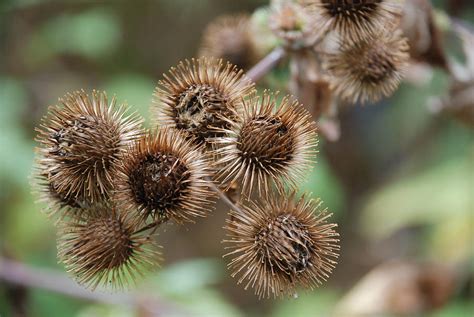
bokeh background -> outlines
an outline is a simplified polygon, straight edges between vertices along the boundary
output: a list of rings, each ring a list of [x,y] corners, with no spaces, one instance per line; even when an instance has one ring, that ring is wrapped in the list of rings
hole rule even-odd
[[[186,227],[168,226],[160,232],[159,240],[164,247],[165,262],[159,272],[150,275],[134,293],[145,301],[156,297],[179,310],[163,312],[162,316],[186,316],[329,316],[334,309],[357,299],[355,306],[385,301],[397,309],[418,306],[418,316],[452,317],[470,315],[474,310],[473,298],[474,156],[473,129],[451,117],[433,115],[426,105],[434,98],[444,94],[448,90],[449,79],[443,71],[434,69],[422,84],[404,83],[394,96],[376,105],[345,108],[341,113],[341,140],[334,142],[320,141],[318,162],[303,189],[322,199],[339,225],[342,246],[339,264],[327,283],[313,292],[302,292],[298,299],[258,301],[251,291],[245,291],[227,274],[222,243],[227,208],[220,203],[211,216]],[[64,268],[57,263],[55,229],[35,202],[29,183],[33,163],[35,128],[46,109],[69,90],[101,88],[131,106],[149,120],[149,107],[154,86],[163,73],[183,59],[196,56],[203,30],[208,22],[221,14],[251,12],[267,1],[182,0],[92,1],[1,0],[0,7],[0,256],[63,276]],[[36,288],[19,287],[3,281],[0,276],[0,316],[124,316],[147,316],[138,310],[126,306],[102,304]],[[433,1],[437,9],[474,23],[474,4],[470,1],[446,1]],[[261,83],[263,87],[284,89],[288,68],[284,64]],[[450,49],[458,44],[448,39]]]

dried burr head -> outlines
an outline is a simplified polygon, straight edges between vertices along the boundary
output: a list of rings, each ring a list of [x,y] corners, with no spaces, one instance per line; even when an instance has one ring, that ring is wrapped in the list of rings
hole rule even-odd
[[[123,209],[133,213],[138,212],[137,221],[142,222],[150,218],[158,223],[171,219],[178,223],[193,221],[193,218],[206,216],[212,208],[212,201],[214,194],[210,188],[209,178],[211,177],[209,170],[210,163],[198,148],[175,130],[164,128],[152,133],[144,135],[128,152],[124,157],[116,181],[116,191],[115,200]]]
[[[336,95],[347,101],[354,103],[361,102],[375,102],[380,100],[381,98],[390,96],[398,87],[402,79],[409,60],[408,46],[406,38],[404,38],[399,30],[391,32],[383,31],[376,36],[367,38],[356,42],[341,43],[338,51],[329,55],[325,62],[325,68],[330,76],[329,78]]]
[[[338,236],[334,229],[337,225],[326,222],[330,215],[320,209],[320,201],[307,200],[304,196],[294,201],[294,194],[285,195],[269,197],[260,203],[251,202],[249,206],[243,206],[241,211],[231,211],[226,227],[228,238],[225,242],[229,251],[225,256],[231,258],[229,265],[233,277],[239,276],[238,284],[243,283],[246,289],[252,287],[258,297],[274,297],[295,296],[298,287],[313,289],[328,278],[336,264],[339,249]]]
[[[301,0],[313,14],[316,28],[324,30],[337,32],[343,40],[359,40],[367,36],[375,33],[385,28],[390,28],[397,24],[402,12],[404,0],[307,0]]]
[[[122,290],[135,283],[137,278],[142,277],[144,273],[158,267],[161,260],[159,248],[150,233],[138,231],[132,220],[124,213],[112,206],[103,204],[79,215],[75,218],[61,223],[58,232],[58,259],[65,265],[66,269],[79,284],[93,290],[99,287],[114,290]]]
[[[230,186],[234,183],[239,183],[243,194],[250,195],[255,187],[260,194],[267,194],[271,189],[273,183],[280,191],[286,184],[294,188],[309,169],[316,153],[317,137],[315,124],[312,120],[310,114],[296,101],[287,96],[278,102],[275,96],[266,93],[261,97],[255,96],[245,101],[244,106],[245,110],[238,121],[233,122],[230,128],[225,130],[226,136],[215,140],[218,145],[216,151],[217,157],[216,162],[217,180],[225,185]]]
[[[243,72],[232,65],[216,59],[202,58],[182,61],[176,68],[172,68],[155,90],[152,111],[158,125],[172,127],[182,132],[197,145],[209,145],[207,140],[220,135],[219,129],[226,127],[228,123],[242,107],[242,99],[247,97],[254,89],[253,83],[244,76]]]
[[[257,61],[257,54],[255,45],[250,28],[250,17],[244,13],[237,15],[228,15],[220,16],[210,22],[204,31],[199,52],[199,56],[212,57],[222,59],[231,63],[244,70],[250,69]]]
[[[113,187],[112,183],[117,165],[126,147],[141,134],[141,120],[134,115],[125,115],[125,106],[117,106],[115,97],[109,102],[105,92],[93,91],[90,96],[83,91],[73,92],[60,99],[61,106],[54,106],[49,108],[49,112],[43,119],[41,125],[37,128],[38,134],[36,139],[39,144],[37,148],[37,157],[34,178],[34,186],[40,193],[41,199],[49,205],[48,212],[53,213],[79,208],[87,208],[110,198]]]

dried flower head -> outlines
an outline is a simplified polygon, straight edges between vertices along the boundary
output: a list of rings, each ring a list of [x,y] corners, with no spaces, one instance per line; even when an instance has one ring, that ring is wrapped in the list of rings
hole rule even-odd
[[[287,96],[278,103],[275,96],[266,93],[261,97],[255,96],[244,102],[244,110],[240,119],[232,123],[231,128],[226,130],[226,136],[215,141],[219,144],[216,151],[218,158],[216,164],[218,171],[217,180],[230,187],[234,182],[242,185],[242,193],[249,195],[255,186],[261,195],[270,192],[270,184],[274,184],[281,190],[286,180],[291,187],[296,187],[296,183],[304,177],[304,173],[311,167],[311,160],[316,153],[315,148],[317,144],[316,127],[309,114],[297,101],[293,101]]]
[[[126,116],[124,106],[117,107],[115,97],[109,102],[105,92],[92,91],[91,97],[83,91],[78,91],[67,95],[60,100],[62,106],[49,107],[49,112],[43,119],[38,131],[37,164],[35,174],[35,184],[40,192],[41,198],[49,203],[50,212],[61,210],[65,207],[87,207],[110,198],[115,169],[126,146],[140,135],[141,131],[140,125],[142,120],[132,116]]]
[[[329,30],[334,30],[344,39],[354,39],[359,40],[375,32],[396,24],[395,20],[400,17],[404,0],[303,0],[313,14],[317,29]]]
[[[283,40],[286,46],[297,49],[311,45],[314,41],[316,37],[316,30],[314,27],[314,22],[310,13],[300,4],[293,2],[276,3],[271,7],[272,11],[269,20],[269,26],[276,36]]]
[[[177,68],[171,68],[169,75],[164,75],[165,79],[159,82],[154,94],[155,98],[152,110],[158,124],[175,128],[183,132],[197,145],[206,144],[208,138],[221,135],[218,129],[228,126],[227,120],[234,116],[234,112],[240,110],[242,99],[254,90],[254,84],[244,76],[243,72],[232,65],[221,60],[202,58],[180,62]]]
[[[122,208],[131,212],[138,210],[140,223],[150,217],[155,221],[162,222],[172,219],[178,222],[191,221],[193,217],[207,215],[211,206],[211,201],[214,196],[209,186],[210,173],[208,168],[209,163],[198,148],[189,141],[185,140],[178,131],[165,128],[154,133],[144,135],[128,152],[124,157],[116,183],[116,194],[115,199]]]
[[[433,66],[438,66],[449,72],[448,60],[443,48],[445,47],[443,39],[442,31],[435,21],[435,15],[433,7],[430,0],[406,0],[403,9],[402,18],[399,26],[408,40],[410,51],[410,57],[414,60],[427,63]]]
[[[250,17],[244,13],[237,15],[227,15],[221,16],[209,23],[204,32],[203,35],[199,56],[212,57],[222,59],[231,63],[242,69],[246,70],[253,66],[257,59],[256,49],[250,28]]]
[[[159,249],[150,233],[138,230],[130,219],[114,207],[103,204],[92,209],[67,222],[61,223],[58,234],[58,259],[65,265],[67,270],[79,284],[91,289],[95,289],[99,286],[118,290],[126,288],[146,272],[158,267],[161,260]]]
[[[252,202],[249,206],[244,206],[242,211],[231,211],[230,218],[227,223],[228,240],[224,240],[231,252],[225,255],[233,257],[228,266],[232,272],[232,277],[240,276],[238,283],[245,283],[245,290],[251,285],[258,297],[282,297],[286,295],[296,295],[296,288],[300,287],[312,289],[326,280],[335,266],[339,248],[337,239],[338,235],[333,229],[338,225],[327,223],[327,219],[332,215],[320,210],[321,201],[306,200],[304,196],[295,201],[293,193],[287,196],[272,197],[258,204]]]
[[[384,96],[390,96],[397,88],[400,83],[409,60],[407,39],[402,36],[401,32],[398,30],[394,32],[382,32],[372,38],[367,38],[357,42],[345,43],[341,43],[339,51],[329,56],[325,66],[329,74],[331,82],[336,94],[346,100],[354,103],[371,101],[375,102],[379,100]]]

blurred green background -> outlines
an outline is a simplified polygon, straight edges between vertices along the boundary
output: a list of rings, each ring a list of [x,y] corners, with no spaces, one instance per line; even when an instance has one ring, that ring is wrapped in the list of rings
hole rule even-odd
[[[160,233],[160,242],[164,247],[165,262],[160,272],[151,275],[137,291],[158,296],[188,311],[190,316],[327,316],[346,293],[368,272],[379,264],[392,260],[443,265],[454,271],[453,288],[446,303],[426,314],[437,317],[468,316],[474,309],[472,298],[473,272],[474,146],[472,130],[449,117],[434,117],[425,106],[430,99],[446,92],[449,81],[445,73],[436,70],[430,80],[421,86],[403,84],[393,97],[375,106],[346,108],[341,114],[342,138],[336,143],[320,142],[318,163],[303,188],[322,199],[339,224],[342,242],[340,262],[327,284],[312,292],[304,293],[296,300],[257,300],[251,291],[244,291],[227,273],[221,242],[226,214],[226,207],[220,204],[213,215],[185,228],[169,226]],[[1,255],[35,267],[51,269],[63,274],[64,268],[56,262],[55,228],[41,212],[29,185],[34,153],[35,127],[46,110],[68,91],[80,89],[103,89],[130,105],[149,120],[148,110],[153,89],[161,74],[179,61],[196,55],[202,31],[208,22],[219,14],[251,12],[267,1],[195,0],[82,1],[2,0],[0,4],[0,248]],[[27,316],[145,316],[134,310],[116,305],[101,305],[38,289],[17,290],[0,281],[0,316],[16,316],[23,312]],[[474,22],[474,5],[468,1],[437,1],[435,6]],[[286,75],[284,64],[273,76],[283,82]],[[414,139],[419,140],[415,147],[409,146]],[[277,86],[271,79],[265,85]],[[422,138],[418,137],[424,131],[430,132]]]

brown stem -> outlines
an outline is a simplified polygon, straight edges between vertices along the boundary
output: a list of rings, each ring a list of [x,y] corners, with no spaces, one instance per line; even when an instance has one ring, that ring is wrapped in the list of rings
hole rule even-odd
[[[221,190],[211,181],[210,182],[210,186],[213,191],[216,192],[220,199],[225,203],[232,209],[235,211],[240,212],[242,212],[242,209],[236,204]]]
[[[277,47],[250,69],[248,70],[246,74],[248,78],[255,82],[259,80],[277,65],[286,55],[285,49],[281,47]]]
[[[19,262],[5,259],[0,257],[0,280],[12,285],[21,286],[27,288],[37,288],[75,298],[88,301],[111,305],[122,305],[137,309],[148,313],[147,316],[165,316],[170,315],[189,316],[189,314],[183,314],[183,310],[153,295],[153,298],[140,297],[139,294],[110,294],[98,292],[94,292],[84,289],[71,280],[67,275],[46,269],[33,268]]]
[[[155,230],[156,230],[158,226],[164,222],[162,219],[159,219],[135,231],[134,234],[137,234],[153,228],[154,228],[154,231],[150,234],[153,234]]]

